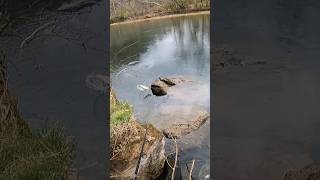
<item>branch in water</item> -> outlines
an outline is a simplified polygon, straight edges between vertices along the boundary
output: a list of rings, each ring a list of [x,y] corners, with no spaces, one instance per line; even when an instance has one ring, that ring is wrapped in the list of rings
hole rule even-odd
[[[24,45],[30,41],[33,40],[35,35],[39,32],[44,29],[48,26],[54,23],[55,22],[49,22],[39,27],[32,32],[29,36],[24,39],[20,45],[20,48],[23,48]]]

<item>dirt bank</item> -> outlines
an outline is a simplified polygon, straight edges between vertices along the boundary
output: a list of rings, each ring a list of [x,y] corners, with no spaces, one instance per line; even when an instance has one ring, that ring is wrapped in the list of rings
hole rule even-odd
[[[145,21],[162,19],[169,18],[179,17],[197,15],[206,14],[210,14],[210,9],[208,8],[204,9],[198,10],[190,10],[186,12],[168,12],[160,14],[150,14],[133,18],[129,20],[123,21],[116,21],[111,23],[110,26],[114,26],[123,24],[134,23],[145,22]]]

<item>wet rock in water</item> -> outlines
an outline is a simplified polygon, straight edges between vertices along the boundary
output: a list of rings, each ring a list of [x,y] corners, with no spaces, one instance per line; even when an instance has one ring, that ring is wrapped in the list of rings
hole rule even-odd
[[[132,121],[121,125],[113,130],[114,134],[111,139],[114,142],[118,142],[118,144],[113,144],[113,151],[111,155],[111,179],[118,179],[124,180],[133,178],[140,154],[144,139],[145,141],[142,157],[140,162],[139,169],[137,176],[137,180],[149,180],[156,179],[162,172],[164,167],[165,159],[165,151],[164,147],[165,143],[163,135],[156,129],[150,124],[143,126],[136,121]],[[144,138],[145,132],[147,128],[147,134],[145,140]]]
[[[198,111],[194,113],[197,113],[194,119],[192,119],[189,121],[185,123],[174,124],[171,126],[163,130],[163,134],[168,138],[180,138],[200,128],[209,118],[209,113],[205,111]]]
[[[284,180],[319,180],[320,178],[320,164],[311,164],[313,165],[309,165],[299,170],[292,170],[288,171],[285,175]]]
[[[209,114],[206,109],[200,106],[184,105],[165,105],[158,108],[156,113],[152,115],[152,119],[149,120],[155,127],[162,131],[164,135],[168,138],[180,138],[197,130],[209,120]]]
[[[156,80],[156,81],[152,83],[151,88],[152,92],[154,95],[159,96],[167,95],[167,91],[168,85],[164,82],[160,80]]]
[[[151,84],[151,89],[153,94],[157,96],[162,96],[167,95],[167,92],[169,87],[184,83],[188,82],[192,82],[191,80],[185,77],[179,76],[175,76],[177,77],[159,77],[159,79],[155,81]]]

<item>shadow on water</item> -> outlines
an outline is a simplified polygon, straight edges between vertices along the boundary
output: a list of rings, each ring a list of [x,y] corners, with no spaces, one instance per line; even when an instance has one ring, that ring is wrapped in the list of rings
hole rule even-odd
[[[88,7],[86,3],[76,7],[80,1],[44,0],[25,1],[11,0],[7,4],[9,8],[8,13],[10,21],[10,25],[0,38],[0,46],[7,56],[9,72],[9,87],[11,92],[18,97],[21,116],[33,127],[38,127],[47,124],[58,122],[64,126],[66,133],[74,138],[77,144],[74,166],[82,179],[106,179],[106,153],[107,147],[106,122],[106,96],[99,91],[86,84],[87,77],[94,73],[107,75],[106,53],[107,49],[106,36],[107,25],[106,20],[106,1],[96,2]],[[56,10],[63,7],[63,12]]]

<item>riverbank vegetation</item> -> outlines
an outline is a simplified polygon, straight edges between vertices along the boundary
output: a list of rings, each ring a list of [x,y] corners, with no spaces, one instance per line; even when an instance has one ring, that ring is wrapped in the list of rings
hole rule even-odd
[[[0,61],[0,179],[13,180],[30,180],[70,179],[70,175],[69,171],[72,164],[74,148],[74,144],[70,138],[65,135],[60,127],[43,128],[39,130],[32,130],[19,114],[17,103],[17,99],[9,93],[7,82],[7,70],[5,56],[1,52]]]
[[[133,119],[133,110],[131,105],[126,102],[119,101],[116,96],[113,90],[111,88],[110,93],[110,127],[111,131],[110,138],[111,155],[111,159],[119,150],[115,150],[120,147],[118,147],[120,143],[125,143],[122,141],[128,137],[123,134],[130,128],[130,120],[132,123]]]
[[[136,176],[140,179],[154,179],[162,174],[165,160],[164,147],[165,142],[162,133],[155,128],[150,124],[142,124],[135,120],[132,106],[125,102],[118,100],[114,91],[110,88],[110,103],[111,121],[110,126],[111,132],[110,137],[110,159],[111,163],[110,174],[110,179],[131,179]]]
[[[113,91],[111,89],[110,98],[110,105],[111,123],[111,127],[113,127],[125,123],[129,122],[133,115],[133,111],[132,107],[129,103],[125,102],[118,101]]]
[[[164,15],[183,13],[208,10],[210,9],[210,0],[110,0],[110,22],[113,23],[136,19],[141,19]]]

